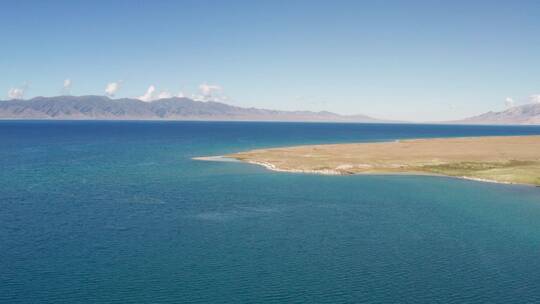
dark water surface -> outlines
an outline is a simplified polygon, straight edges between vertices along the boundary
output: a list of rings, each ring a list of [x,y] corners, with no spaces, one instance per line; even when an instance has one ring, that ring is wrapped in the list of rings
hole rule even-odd
[[[159,122],[32,122],[2,121],[0,125],[0,303],[531,303],[540,301],[540,188],[491,184],[447,178],[414,176],[321,176],[270,172],[258,167],[239,163],[199,162],[190,159],[195,156],[217,155],[255,148],[303,144],[391,140],[404,138],[494,135],[540,134],[540,127],[279,123]]]

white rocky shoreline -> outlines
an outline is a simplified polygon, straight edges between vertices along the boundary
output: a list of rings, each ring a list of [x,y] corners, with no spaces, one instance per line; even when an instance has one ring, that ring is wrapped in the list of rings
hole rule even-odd
[[[241,160],[234,158],[223,156],[217,156],[195,157],[192,160],[222,162],[239,162],[261,166],[271,171],[289,173],[311,174],[326,175],[394,175],[427,176],[433,176],[453,178],[461,179],[479,182],[509,185],[537,186],[528,184],[524,184],[509,182],[499,181],[488,179],[464,176],[455,176],[425,172],[405,172],[401,173],[397,172],[379,173],[372,172],[358,173],[349,173],[337,170],[327,169],[313,170],[291,169],[283,169],[278,167],[271,163],[258,161],[246,160]]]

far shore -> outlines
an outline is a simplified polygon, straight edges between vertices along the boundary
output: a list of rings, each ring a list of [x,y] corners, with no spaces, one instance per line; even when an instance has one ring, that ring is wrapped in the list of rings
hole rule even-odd
[[[254,150],[216,157],[196,158],[202,160],[227,161],[235,160],[262,166],[270,170],[282,172],[336,175],[365,174],[392,175],[396,174],[417,175],[446,176],[484,182],[508,184],[522,184],[540,186],[540,136],[490,136],[486,137],[443,138],[407,140],[388,142],[317,145],[300,146]]]

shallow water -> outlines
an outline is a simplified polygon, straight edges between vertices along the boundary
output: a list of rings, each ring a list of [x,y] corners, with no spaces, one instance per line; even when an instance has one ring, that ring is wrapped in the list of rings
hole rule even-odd
[[[391,140],[404,138],[494,135],[540,134],[540,127],[508,127],[350,124],[158,122],[6,122],[0,122],[0,303],[315,303],[528,303],[540,301],[540,188],[525,186],[509,186],[439,177],[415,176],[322,176],[271,172],[257,166],[239,163],[194,161],[192,157],[224,154],[255,148],[302,144]]]

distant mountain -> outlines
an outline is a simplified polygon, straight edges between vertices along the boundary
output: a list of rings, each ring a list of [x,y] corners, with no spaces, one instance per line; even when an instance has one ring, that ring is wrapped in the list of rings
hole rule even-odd
[[[534,104],[529,104],[513,107],[504,111],[496,112],[491,111],[480,115],[453,122],[453,123],[472,124],[540,124],[540,103],[532,103]]]
[[[243,121],[302,121],[325,122],[384,122],[384,121],[362,115],[356,115],[346,116],[324,111],[320,112],[302,111],[284,111],[237,107],[218,102],[209,101],[207,102],[197,101],[187,98],[171,98],[161,99],[151,102],[144,102],[137,99],[113,99],[103,96],[59,96],[55,97],[38,97],[27,100],[12,100],[0,101],[0,119],[45,119],[68,120],[220,120]]]

